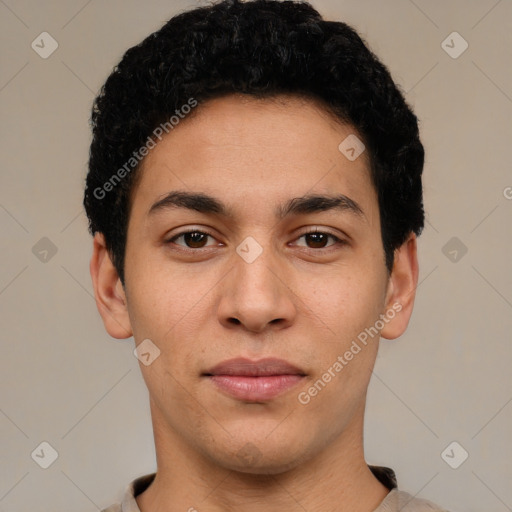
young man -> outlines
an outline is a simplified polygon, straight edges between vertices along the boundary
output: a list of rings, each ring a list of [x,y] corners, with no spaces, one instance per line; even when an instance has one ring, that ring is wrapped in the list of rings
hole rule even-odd
[[[418,277],[416,238],[424,224],[421,177],[424,157],[416,120],[387,71],[351,28],[342,23],[324,21],[308,3],[229,0],[181,14],[125,54],[96,100],[92,115],[93,137],[84,203],[94,238],[91,272],[98,308],[108,333],[115,338],[134,337],[141,370],[148,388],[157,457],[157,472],[130,483],[122,503],[108,508],[107,512],[282,511],[334,512],[439,511],[439,507],[398,490],[392,469],[366,465],[363,450],[363,423],[366,393],[381,337],[394,340],[404,332],[412,312]]]

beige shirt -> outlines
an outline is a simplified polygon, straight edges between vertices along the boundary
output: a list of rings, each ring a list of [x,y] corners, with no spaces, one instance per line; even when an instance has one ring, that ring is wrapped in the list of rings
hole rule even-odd
[[[380,482],[391,490],[374,512],[449,512],[429,501],[416,498],[405,492],[397,489],[396,477],[394,471],[390,468],[375,466],[369,466],[373,473]],[[122,502],[104,509],[102,512],[141,512],[134,498],[147,489],[155,477],[156,473],[141,476],[130,483],[125,492]]]

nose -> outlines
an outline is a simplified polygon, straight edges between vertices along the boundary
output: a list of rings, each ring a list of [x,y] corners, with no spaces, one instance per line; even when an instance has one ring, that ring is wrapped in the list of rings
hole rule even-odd
[[[232,271],[228,273],[222,283],[220,292],[222,296],[219,302],[218,313],[219,320],[224,327],[232,329],[240,325],[248,331],[259,333],[269,329],[280,329],[288,327],[293,323],[297,314],[295,296],[286,277],[285,264],[272,255],[270,249],[265,249],[255,260],[249,263],[237,254],[233,255],[233,264]]]

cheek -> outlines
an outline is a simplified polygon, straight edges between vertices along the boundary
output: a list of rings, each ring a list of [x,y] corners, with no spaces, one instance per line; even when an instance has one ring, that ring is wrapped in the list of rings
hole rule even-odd
[[[370,330],[379,317],[381,303],[379,290],[367,274],[368,279],[359,278],[354,275],[348,279],[334,279],[326,280],[324,289],[311,294],[305,310],[311,309],[310,330],[313,342],[314,357],[318,363],[315,368],[315,372],[303,391],[311,398],[311,409],[307,409],[308,413],[317,412],[320,418],[327,407],[342,420],[350,417],[366,392],[374,364],[378,348],[379,336]]]
[[[204,322],[205,308],[211,308],[211,296],[207,293],[211,286],[206,279],[194,279],[183,272],[174,272],[168,264],[159,265],[154,261],[148,265],[141,256],[138,261],[134,258],[131,263],[133,269],[138,271],[131,273],[127,288],[128,310],[135,340],[139,343],[148,338],[161,350],[158,358],[149,366],[140,365],[148,387],[155,396],[164,396],[168,398],[172,395],[174,400],[181,400],[179,383],[187,380],[198,367],[202,349],[198,344],[198,330]]]
[[[192,322],[194,315],[202,307],[205,299],[201,300],[206,294],[208,290],[208,284],[205,279],[196,279],[174,266],[170,265],[158,250],[155,258],[155,252],[145,255],[141,252],[136,254],[130,254],[127,250],[126,267],[128,308],[135,339],[138,340],[144,337],[159,339],[163,342],[177,329],[181,329]]]
[[[338,269],[321,279],[304,280],[299,292],[301,298],[305,305],[305,313],[311,312],[310,316],[315,317],[330,329],[330,334],[340,341],[345,341],[373,323],[377,319],[382,306],[383,290],[379,277],[364,269],[360,272],[352,267]]]

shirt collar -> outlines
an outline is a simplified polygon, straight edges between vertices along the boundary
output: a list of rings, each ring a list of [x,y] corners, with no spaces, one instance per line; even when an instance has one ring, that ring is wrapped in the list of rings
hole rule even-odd
[[[151,473],[140,477],[132,481],[126,490],[121,507],[121,512],[140,512],[140,510],[135,499],[139,495],[149,487],[153,481],[157,473]],[[377,479],[385,486],[391,490],[397,488],[397,481],[395,473],[391,468],[380,466],[369,466],[369,468]]]

